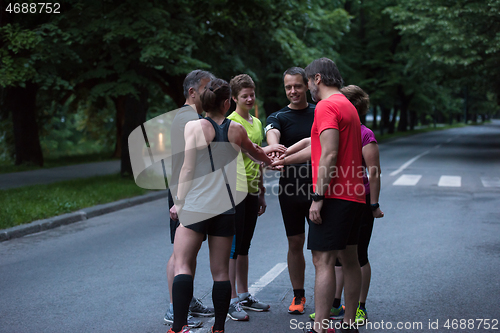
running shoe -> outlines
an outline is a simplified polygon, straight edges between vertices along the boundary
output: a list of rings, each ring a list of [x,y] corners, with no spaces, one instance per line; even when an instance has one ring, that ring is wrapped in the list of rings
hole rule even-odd
[[[233,320],[238,321],[248,321],[249,317],[247,313],[242,309],[240,302],[235,302],[229,306],[228,312],[228,316]]]
[[[190,332],[190,328],[186,325],[181,329],[182,330],[178,332],[174,332],[174,331],[171,327],[167,333],[185,333]]]
[[[330,320],[339,320],[344,318],[345,311],[345,307],[346,306],[342,305],[337,308],[332,307],[330,311]],[[313,320],[315,319],[315,313],[313,313],[309,315],[310,319]]]
[[[190,303],[189,310],[190,315],[194,316],[195,317],[209,317],[214,316],[214,309],[210,307],[205,306],[200,300],[194,297],[193,298]]]
[[[291,314],[303,314],[304,312],[304,310],[306,299],[305,297],[297,298],[299,297],[294,297],[292,303],[289,308],[288,312]]]
[[[269,310],[270,306],[268,304],[261,302],[256,298],[252,295],[250,295],[244,299],[240,300],[241,307],[244,309],[261,312]]]
[[[224,333],[224,330],[215,330],[215,332],[212,325],[211,329],[211,333]]]
[[[192,328],[197,328],[202,326],[202,322],[194,319],[193,318],[192,316],[188,315],[187,322],[189,327]],[[174,316],[172,311],[168,310],[164,317],[164,324],[167,325],[172,325],[174,320]]]
[[[361,326],[365,324],[366,323],[368,318],[367,316],[367,312],[365,308],[358,307],[356,313],[355,321],[357,325]]]

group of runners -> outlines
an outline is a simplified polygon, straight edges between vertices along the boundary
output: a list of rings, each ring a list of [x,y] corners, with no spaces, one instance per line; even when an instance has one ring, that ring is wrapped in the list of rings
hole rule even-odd
[[[195,316],[215,316],[212,332],[223,332],[226,317],[239,321],[250,320],[246,310],[267,311],[271,306],[260,301],[248,291],[249,250],[257,219],[266,209],[263,167],[281,171],[279,201],[289,246],[287,260],[293,296],[288,312],[292,314],[305,314],[306,297],[304,288],[305,260],[303,252],[306,222],[309,226],[307,248],[311,250],[316,273],[314,295],[315,313],[309,314],[313,322],[305,328],[305,332],[357,332],[357,326],[367,321],[365,304],[371,275],[367,252],[375,217],[384,217],[378,203],[380,188],[380,167],[377,141],[371,131],[360,123],[359,116],[368,112],[369,96],[358,86],[343,87],[343,80],[334,62],[325,57],[314,61],[305,68],[293,67],[284,72],[283,78],[286,95],[290,104],[269,116],[264,131],[260,120],[249,113],[255,104],[255,84],[248,74],[235,76],[229,83],[205,71],[196,70],[188,74],[184,82],[185,105],[175,115],[171,130],[172,153],[172,174],[169,180],[169,195],[171,240],[175,248],[167,265],[170,299],[170,306],[165,316],[165,322],[172,325],[168,333],[186,332],[202,325]],[[212,292],[213,308],[207,307],[193,295],[193,283],[196,267],[196,257],[204,239],[208,239],[213,286]],[[308,89],[317,105],[308,103],[306,94]],[[232,100],[237,108],[226,118]],[[334,328],[330,321],[340,319],[343,324]],[[265,130],[267,145],[261,148]],[[340,304],[343,289],[345,305]]]

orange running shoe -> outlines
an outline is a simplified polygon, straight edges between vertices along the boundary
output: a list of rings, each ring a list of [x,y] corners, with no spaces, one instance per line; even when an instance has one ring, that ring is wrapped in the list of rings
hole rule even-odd
[[[294,297],[292,303],[289,308],[288,312],[291,314],[303,314],[304,312],[305,305],[306,299],[305,297],[297,298],[299,297]]]
[[[188,326],[189,325],[186,325],[182,327],[181,331],[177,332],[178,333],[186,333],[190,332],[190,330]],[[171,328],[166,332],[169,333],[177,333]]]

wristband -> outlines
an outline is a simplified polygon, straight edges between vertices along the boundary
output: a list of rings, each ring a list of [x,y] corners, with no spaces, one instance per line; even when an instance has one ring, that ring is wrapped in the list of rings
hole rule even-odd
[[[369,205],[371,206],[371,210],[374,211],[380,207],[379,203],[377,203]]]
[[[316,193],[315,192],[312,196],[312,200],[315,202],[321,201],[325,199],[325,196],[324,195],[320,195]]]

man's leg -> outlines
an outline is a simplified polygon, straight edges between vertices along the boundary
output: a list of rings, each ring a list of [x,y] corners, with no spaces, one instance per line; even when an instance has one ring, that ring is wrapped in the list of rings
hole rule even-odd
[[[313,261],[315,268],[315,286],[314,290],[315,300],[315,311],[314,329],[319,333],[325,332],[322,325],[324,320],[329,320],[330,311],[334,296],[336,284],[335,281],[335,262],[338,251],[317,251],[313,250],[312,253]]]
[[[361,282],[361,287],[359,301],[361,303],[366,303],[366,301],[369,289],[371,278],[371,266],[369,262],[367,264],[362,267],[361,268],[361,273],[362,277]]]
[[[304,283],[305,261],[303,250],[305,239],[305,234],[304,233],[288,237],[288,246],[289,244],[287,260],[289,273],[293,289],[304,289]]]
[[[357,245],[347,245],[346,249],[339,251],[339,256],[342,266],[344,277],[344,287],[345,311],[344,322],[349,324],[355,322],[356,311],[358,306],[358,302],[360,294],[361,282],[361,270],[359,264],[357,253]]]

